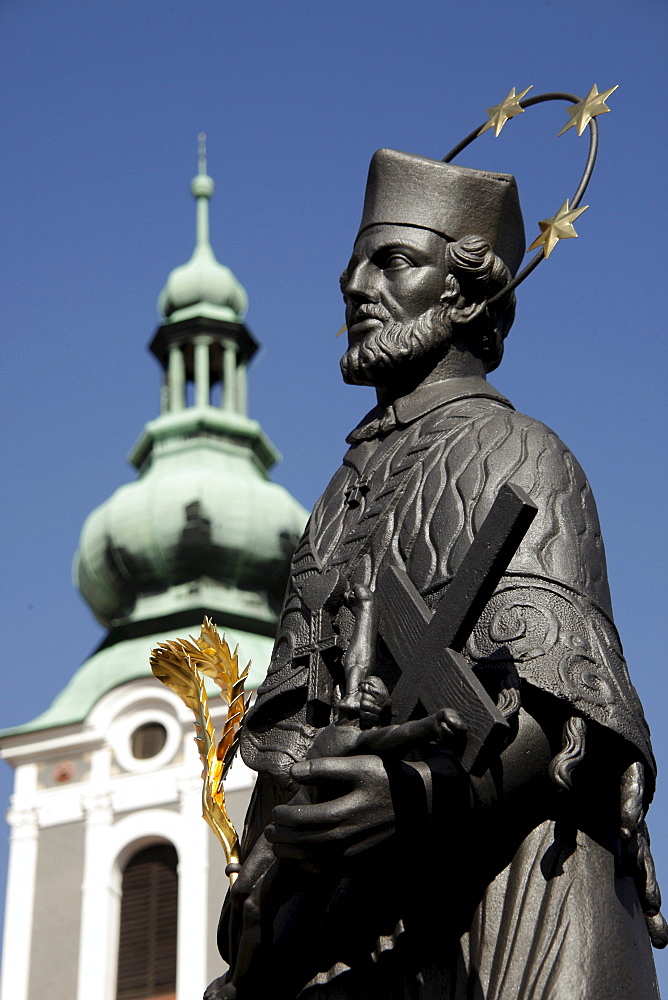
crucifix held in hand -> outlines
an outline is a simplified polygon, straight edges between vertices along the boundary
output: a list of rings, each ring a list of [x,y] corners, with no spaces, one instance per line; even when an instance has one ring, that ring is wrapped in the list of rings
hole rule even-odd
[[[461,760],[464,770],[471,771],[483,764],[484,753],[502,737],[508,725],[461,652],[537,512],[536,506],[518,486],[507,483],[501,489],[443,597],[432,613],[403,569],[391,565],[379,579],[376,594],[379,604],[379,630],[402,673],[392,692],[393,715],[399,723],[409,719],[419,701],[428,715],[445,707],[455,709],[462,719],[466,732],[466,744]]]

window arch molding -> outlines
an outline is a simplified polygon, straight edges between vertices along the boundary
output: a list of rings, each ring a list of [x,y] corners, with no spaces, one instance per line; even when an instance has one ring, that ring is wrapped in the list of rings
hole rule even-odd
[[[157,835],[147,834],[127,844],[118,854],[115,860],[114,871],[114,875],[119,874],[122,878],[122,874],[130,860],[139,852],[149,847],[160,845],[167,845],[175,848],[177,855],[177,872],[180,859],[178,848],[169,837]]]
[[[192,714],[183,705],[179,698],[154,678],[145,677],[127,682],[114,689],[101,698],[88,717],[88,724],[95,730],[101,733],[107,732],[114,723],[124,716],[131,715],[138,710],[153,709],[166,713],[183,723],[192,726]]]
[[[191,996],[199,987],[197,980],[201,981],[200,995],[206,986],[206,924],[208,877],[208,828],[199,815],[190,816],[166,809],[151,809],[127,815],[104,831],[104,850],[97,853],[95,870],[84,874],[84,893],[82,901],[82,926],[84,933],[81,944],[78,1000],[88,1000],[93,975],[99,992],[100,982],[104,982],[104,996],[99,1000],[115,1000],[117,963],[120,922],[120,910],[123,868],[137,851],[154,844],[171,844],[177,852],[177,871],[179,882],[177,929],[177,1000]]]

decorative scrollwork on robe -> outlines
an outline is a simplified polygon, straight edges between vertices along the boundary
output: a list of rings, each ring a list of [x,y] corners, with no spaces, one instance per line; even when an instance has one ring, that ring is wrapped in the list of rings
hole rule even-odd
[[[564,684],[566,693],[575,700],[582,701],[601,707],[612,704],[615,697],[612,687],[606,676],[606,671],[592,654],[589,644],[581,634],[572,633],[562,636],[562,641],[568,648],[558,663],[558,672]]]

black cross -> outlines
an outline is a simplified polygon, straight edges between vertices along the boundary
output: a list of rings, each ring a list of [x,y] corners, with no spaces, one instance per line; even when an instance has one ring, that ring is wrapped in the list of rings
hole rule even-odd
[[[351,508],[359,506],[364,496],[369,492],[370,486],[368,479],[364,476],[360,476],[349,488],[345,490],[344,495],[346,504]]]
[[[428,714],[447,707],[457,710],[464,723],[467,739],[461,762],[465,770],[471,771],[484,760],[484,751],[503,737],[508,725],[461,652],[537,512],[537,508],[518,486],[506,483],[501,489],[442,598],[432,613],[405,571],[391,564],[379,579],[376,590],[380,610],[379,631],[402,672],[392,692],[393,714],[400,722],[410,718],[418,699]]]
[[[328,724],[332,706],[333,680],[331,670],[338,656],[338,650],[343,650],[345,645],[341,637],[332,630],[328,616],[321,610],[310,614],[310,634],[309,641],[294,648],[293,667],[306,667],[308,671],[307,697],[309,706],[308,711],[308,721],[318,727]]]

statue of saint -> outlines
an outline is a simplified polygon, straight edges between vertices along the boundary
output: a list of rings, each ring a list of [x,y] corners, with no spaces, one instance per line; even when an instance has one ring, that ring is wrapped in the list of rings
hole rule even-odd
[[[514,293],[495,298],[517,272],[526,247],[515,179],[384,149],[372,158],[361,225],[342,282],[349,345],[340,365],[346,383],[375,386],[378,404],[349,435],[344,461],[317,504],[295,554],[269,672],[242,731],[241,753],[258,776],[242,840],[241,871],[220,916],[219,945],[231,971],[207,990],[208,998],[330,1000],[646,1000],[659,997],[649,940],[662,947],[667,940],[644,819],[656,778],[649,733],[613,624],[602,539],[592,491],[574,456],[549,427],[520,413],[486,378],[499,365],[515,308]],[[508,726],[505,738],[476,769],[462,767],[463,724],[448,704],[430,714],[418,699],[392,697],[401,672],[378,628],[377,585],[391,565],[404,571],[429,609],[448,601],[449,586],[499,491],[508,482],[528,494],[538,512],[470,634],[463,653]]]

